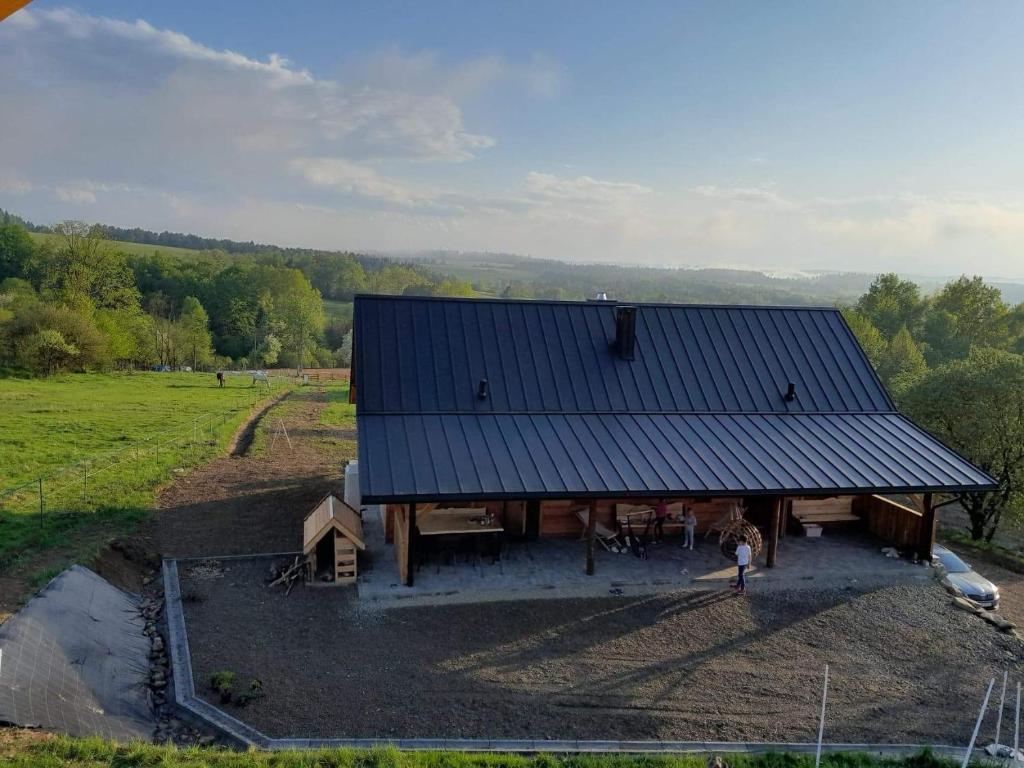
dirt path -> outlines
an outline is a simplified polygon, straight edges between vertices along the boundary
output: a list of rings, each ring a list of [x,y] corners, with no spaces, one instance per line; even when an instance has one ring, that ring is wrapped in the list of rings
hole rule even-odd
[[[295,393],[263,413],[252,429],[243,431],[234,454],[218,458],[175,482],[161,493],[158,500],[159,510],[140,532],[162,556],[241,554],[298,550],[301,546],[301,521],[318,500],[330,490],[340,494],[345,450],[337,445],[338,430],[320,423],[319,416],[325,405],[323,394],[307,390]],[[268,446],[279,423],[283,423],[291,442],[291,447],[282,435],[275,440],[272,451]],[[354,434],[348,436],[354,446]]]

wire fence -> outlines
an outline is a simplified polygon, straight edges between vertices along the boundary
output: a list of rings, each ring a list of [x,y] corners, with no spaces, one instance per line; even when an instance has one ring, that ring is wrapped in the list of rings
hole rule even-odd
[[[15,486],[0,490],[0,523],[14,517],[36,516],[40,531],[46,527],[48,519],[61,515],[87,513],[128,502],[133,493],[147,491],[176,472],[200,463],[216,453],[221,438],[225,437],[225,425],[233,424],[238,413],[252,410],[269,398],[269,389],[238,390],[233,405],[195,416],[188,425],[157,432],[119,448],[97,453],[38,475]]]

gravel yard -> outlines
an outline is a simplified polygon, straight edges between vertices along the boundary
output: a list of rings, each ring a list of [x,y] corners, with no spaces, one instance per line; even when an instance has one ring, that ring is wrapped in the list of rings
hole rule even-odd
[[[217,703],[206,682],[213,671],[232,670],[241,684],[258,677],[267,694],[244,709],[225,708],[273,737],[446,737],[807,741],[814,739],[823,664],[831,664],[832,678],[826,735],[828,741],[965,743],[988,677],[1009,667],[1012,677],[1021,675],[1021,642],[954,608],[936,584],[896,585],[871,591],[810,589],[735,597],[726,592],[681,592],[642,598],[627,597],[386,608],[359,602],[351,589],[297,587],[290,596],[265,587],[269,560],[226,561],[194,573],[182,563],[182,591],[198,693]]]

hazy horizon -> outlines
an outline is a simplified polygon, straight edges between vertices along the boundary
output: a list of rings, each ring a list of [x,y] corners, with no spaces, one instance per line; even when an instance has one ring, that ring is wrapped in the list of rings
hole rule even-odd
[[[1024,205],[1019,141],[1024,115],[1024,84],[1012,76],[1024,62],[1015,32],[1024,20],[1021,4],[909,3],[697,3],[477,4],[465,2],[271,5],[246,3],[139,5],[121,0],[85,0],[72,5],[38,0],[0,23],[0,98],[7,107],[0,137],[0,206],[43,224],[65,218],[303,247],[393,253],[439,250],[508,253],[563,261],[645,266],[734,268],[773,272],[896,272],[931,277],[976,274],[1005,280],[1023,279]]]

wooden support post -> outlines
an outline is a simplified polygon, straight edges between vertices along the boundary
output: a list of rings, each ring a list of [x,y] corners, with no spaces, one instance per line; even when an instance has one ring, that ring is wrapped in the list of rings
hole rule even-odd
[[[766,559],[766,567],[773,568],[776,564],[779,535],[781,524],[784,501],[783,497],[776,497],[772,504],[771,517]]]
[[[597,501],[591,501],[589,505],[589,511],[586,529],[586,575],[593,575],[595,570],[594,563],[594,548],[596,531]]]
[[[415,552],[418,538],[416,528],[416,506],[415,502],[411,502],[409,506],[407,537],[407,572],[406,585],[410,587],[414,585],[414,578],[416,559]]]
[[[925,493],[922,500],[922,515],[917,552],[918,558],[927,562],[931,560],[936,536],[937,518],[932,493]]]

